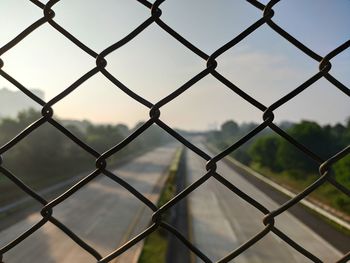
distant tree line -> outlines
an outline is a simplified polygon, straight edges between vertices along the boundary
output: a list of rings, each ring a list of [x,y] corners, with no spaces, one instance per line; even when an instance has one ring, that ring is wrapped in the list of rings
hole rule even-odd
[[[304,181],[309,182],[317,177],[318,169],[318,164],[286,140],[269,129],[265,130],[232,153],[233,157],[245,164],[254,167],[267,168],[273,175],[286,174],[293,180],[298,183]],[[281,124],[282,128],[292,137],[325,160],[329,158],[350,144],[350,118],[345,125],[339,123],[335,125],[328,125],[322,126],[315,122],[311,121],[302,121],[299,123],[285,123]],[[227,121],[221,127],[220,131],[212,131],[208,133],[208,141],[214,144],[221,149],[228,147],[251,130],[258,125],[252,123],[240,125],[233,121]],[[349,189],[350,189],[350,154],[339,161],[332,167],[337,181]],[[323,191],[332,193],[333,203],[338,207],[350,213],[350,198],[332,188],[328,184],[329,188]]]
[[[50,124],[46,123],[33,132],[8,151],[2,155],[3,161],[3,166],[7,168],[17,176],[33,187],[38,189],[46,186],[53,182],[68,178],[83,172],[85,173],[94,169],[95,159]],[[86,122],[57,120],[60,122],[69,124],[64,124],[69,131],[99,152],[102,153],[122,141],[138,127],[143,124],[141,122],[131,129],[124,125],[98,125]],[[134,141],[130,143],[127,147],[108,159],[108,164],[112,166],[129,156],[141,153],[147,150],[165,143],[171,140],[170,136],[156,126],[152,126]],[[5,118],[0,120],[0,144],[3,145],[12,139],[22,130],[41,117],[40,113],[31,109],[18,114],[17,118]],[[0,188],[11,184],[0,173]]]

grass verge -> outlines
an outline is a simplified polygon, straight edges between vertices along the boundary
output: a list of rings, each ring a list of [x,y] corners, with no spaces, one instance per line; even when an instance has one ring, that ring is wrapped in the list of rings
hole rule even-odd
[[[145,239],[144,245],[139,259],[137,263],[165,263],[169,243],[168,234],[164,229],[159,228]],[[179,166],[182,154],[183,149],[179,148],[176,153],[174,158],[169,168],[168,177],[165,184],[158,201],[158,207],[162,206],[170,200],[176,195],[176,176]],[[164,220],[169,219],[169,214],[164,214]]]
[[[344,220],[349,221],[350,217],[350,207],[348,202],[344,205],[341,201],[346,199],[347,196],[329,183],[325,182],[324,184],[319,187],[308,196],[307,199],[314,203],[322,206],[325,205],[332,209],[332,213],[333,213],[339,217],[344,218]],[[305,179],[298,179],[294,177],[292,173],[288,171],[280,172],[272,172],[269,168],[263,167],[256,163],[252,163],[249,167],[268,178],[277,183],[281,185],[287,189],[295,193],[299,193],[309,186],[314,182],[320,177],[318,174],[305,174]]]
[[[276,183],[291,192],[296,194],[302,191],[307,187],[313,183],[313,181],[317,179],[317,175],[313,175],[315,178],[310,177],[307,181],[299,181],[293,180],[287,172],[281,173],[272,173],[269,169],[258,166],[253,164],[247,166],[243,164],[242,165],[247,167],[273,182]],[[325,190],[321,188],[322,189],[318,189],[305,198],[311,203],[321,208],[346,222],[348,222],[349,215],[343,212],[344,211],[337,210],[327,198],[330,193],[325,194]],[[322,215],[311,209],[310,207],[304,206],[308,211],[322,219],[329,224],[335,228],[340,232],[344,234],[349,235],[350,231],[346,228],[333,221],[329,218]],[[212,152],[217,153],[219,150],[215,145],[211,144],[205,144]],[[230,156],[229,156],[227,160],[232,163],[236,162],[241,163]],[[246,169],[235,166],[240,170],[247,170]],[[231,157],[234,160],[230,160]]]

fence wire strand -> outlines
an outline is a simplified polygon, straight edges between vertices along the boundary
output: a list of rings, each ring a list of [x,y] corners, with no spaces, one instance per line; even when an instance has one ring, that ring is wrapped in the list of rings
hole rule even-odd
[[[109,262],[117,257],[158,229],[161,228],[173,235],[198,257],[205,262],[212,262],[203,252],[171,225],[162,220],[162,215],[212,177],[250,205],[261,212],[264,229],[227,255],[223,256],[218,262],[228,262],[241,254],[271,232],[304,256],[314,262],[323,262],[318,257],[294,241],[275,226],[275,222],[281,214],[299,202],[326,182],[330,183],[345,194],[350,196],[350,190],[338,182],[330,174],[332,165],[350,153],[350,146],[325,160],[289,135],[274,123],[274,111],[303,92],[320,79],[324,78],[345,95],[350,96],[350,89],[333,76],[330,72],[332,65],[330,61],[350,46],[350,40],[337,47],[325,56],[321,56],[295,38],[273,21],[274,13],[273,8],[280,0],[272,0],[266,5],[254,0],[246,1],[262,12],[261,18],[256,21],[228,42],[209,55],[183,37],[161,19],[162,15],[161,6],[165,0],[157,0],[153,3],[143,0],[136,0],[150,11],[150,16],[127,35],[99,53],[94,51],[56,22],[54,7],[60,0],[50,0],[45,4],[37,0],[29,0],[37,7],[43,10],[43,16],[26,28],[19,34],[0,49],[0,75],[11,83],[32,100],[42,107],[42,117],[23,130],[12,139],[0,148],[0,172],[22,190],[42,206],[41,214],[42,219],[11,242],[0,249],[0,259],[2,263],[4,254],[19,244],[46,224],[51,223],[61,230],[78,245],[96,259],[98,263]],[[313,183],[294,197],[275,210],[271,211],[227,180],[216,171],[217,163],[263,130],[268,127],[319,165],[319,178]],[[179,96],[209,74],[230,90],[262,112],[262,123],[222,152],[212,157],[193,144],[161,120],[161,108]],[[231,82],[216,69],[218,65],[216,59],[235,46],[248,36],[254,33],[263,25],[267,25],[279,35],[300,50],[307,56],[319,63],[319,70],[312,76],[293,90],[270,105],[266,106]],[[107,176],[131,193],[141,202],[153,211],[152,224],[141,233],[118,248],[110,254],[104,257],[90,245],[52,215],[54,208],[90,182],[98,176]],[[108,169],[107,158],[117,153],[142,134],[152,125],[157,125],[207,162],[206,167],[207,173],[183,190],[168,202],[159,208],[133,187]],[[154,104],[131,90],[106,69],[107,63],[107,56],[123,46],[136,37],[152,24],[156,24],[173,38],[206,62],[206,67],[195,75],[176,90]],[[52,107],[70,94],[97,73],[101,73],[120,90],[149,110],[150,119],[121,142],[103,153],[100,153],[74,135],[53,118],[54,114]],[[1,155],[17,145],[22,140],[46,123],[50,124],[86,152],[96,159],[95,170],[50,202],[23,182],[15,175],[5,167]],[[96,61],[96,66],[87,72],[56,96],[46,103],[23,85],[13,76],[5,72],[3,68],[6,63],[1,57],[29,35],[45,24],[49,24],[55,30],[73,43]],[[341,257],[337,262],[345,262],[350,260],[350,252]]]

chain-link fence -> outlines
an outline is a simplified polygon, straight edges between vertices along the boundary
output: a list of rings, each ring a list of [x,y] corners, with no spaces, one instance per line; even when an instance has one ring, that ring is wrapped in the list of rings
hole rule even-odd
[[[77,80],[70,86],[46,103],[16,80],[16,76],[9,75],[2,69],[6,61],[0,60],[0,75],[14,85],[30,98],[42,107],[42,117],[33,123],[0,148],[0,154],[3,154],[35,130],[46,123],[50,124],[96,159],[96,169],[68,190],[50,202],[34,191],[6,168],[6,164],[0,159],[0,172],[26,193],[43,206],[41,211],[42,219],[29,229],[14,240],[0,249],[0,260],[4,254],[19,244],[47,223],[53,224],[94,257],[97,262],[109,262],[123,253],[149,235],[158,228],[162,228],[174,235],[195,254],[205,262],[212,262],[209,258],[172,226],[162,220],[162,215],[168,210],[210,178],[214,178],[252,206],[262,212],[264,229],[242,245],[217,262],[227,262],[235,258],[269,233],[273,233],[307,258],[314,262],[322,262],[319,258],[294,241],[275,226],[275,222],[279,216],[323,184],[328,182],[350,197],[350,190],[336,181],[330,170],[332,165],[350,153],[350,145],[325,161],[320,157],[281,129],[274,122],[274,111],[307,89],[314,83],[322,78],[326,79],[347,96],[350,96],[350,89],[330,74],[331,64],[330,60],[342,52],[350,46],[349,40],[335,49],[324,57],[313,51],[293,37],[272,20],[274,13],[273,7],[280,1],[272,0],[266,5],[254,0],[248,0],[252,7],[261,10],[262,17],[212,54],[207,54],[176,32],[161,19],[162,13],[160,6],[165,0],[157,0],[153,4],[145,0],[137,1],[151,12],[149,18],[126,36],[104,50],[99,54],[84,44],[62,27],[54,20],[55,14],[53,7],[60,0],[50,0],[45,4],[37,0],[29,0],[35,5],[42,10],[44,15],[0,49],[0,57],[33,32],[45,24],[50,25],[88,55],[96,59],[96,66]],[[232,184],[216,172],[216,163],[226,156],[234,151],[267,127],[271,129],[316,162],[319,166],[319,178],[303,191],[275,210],[271,211]],[[219,82],[261,111],[263,122],[227,149],[212,157],[187,140],[161,120],[161,108],[179,96],[207,75],[211,75]],[[265,24],[300,50],[307,56],[319,62],[319,70],[302,84],[269,106],[264,105],[235,85],[216,70],[217,64],[216,59]],[[68,198],[74,193],[85,186],[100,174],[107,176],[126,189],[154,212],[151,225],[141,233],[105,257],[101,256],[97,251],[53,216],[53,209]],[[122,149],[152,125],[157,125],[175,138],[188,148],[207,161],[206,169],[207,173],[197,181],[190,185],[162,207],[158,208],[150,201],[133,187],[111,172],[108,168],[106,159]],[[106,70],[107,61],[105,57],[125,45],[152,24],[156,24],[171,36],[201,58],[206,61],[206,67],[183,85],[167,96],[154,104],[132,91]],[[149,120],[121,142],[102,154],[97,151],[82,141],[54,119],[52,106],[67,96],[90,78],[100,72],[119,89],[136,101],[149,109]],[[350,259],[350,252],[342,257],[338,262],[345,262]]]

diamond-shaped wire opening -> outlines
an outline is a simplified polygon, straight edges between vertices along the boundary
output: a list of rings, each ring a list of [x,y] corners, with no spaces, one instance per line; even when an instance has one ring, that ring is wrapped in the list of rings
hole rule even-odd
[[[221,124],[219,130],[215,130],[209,131],[206,137],[206,141],[205,145],[207,153],[211,153],[211,155],[216,155],[233,145],[245,136],[256,129],[260,125],[254,122],[240,123],[242,124],[237,123],[233,120],[228,120]],[[239,147],[235,149],[222,159],[224,162],[226,159],[233,158],[242,163],[248,165],[253,159],[250,152],[250,149],[255,142],[262,136],[270,135],[273,132],[267,127],[261,131],[253,137]],[[274,159],[275,155],[270,158]]]
[[[348,20],[346,9],[347,8],[346,1],[339,1],[336,6],[329,2],[325,2],[315,8],[314,1],[306,2],[302,2],[303,6],[302,11],[298,1],[292,1],[281,1],[274,6],[275,15],[272,20],[290,34],[317,53],[324,55],[331,51],[335,47],[348,40],[346,33]],[[291,14],[294,14],[298,12],[298,19],[291,19]],[[323,19],[317,19],[321,17]]]
[[[311,120],[318,121],[322,125],[330,124],[334,125],[337,123],[344,123],[348,115],[348,112],[350,100],[344,94],[325,79],[322,78],[307,88],[301,93],[286,103],[274,110],[276,121],[282,121],[288,118],[290,120],[296,122],[303,120]],[[310,103],[313,103],[314,107],[310,107]],[[339,113],[335,113],[335,108]]]
[[[45,24],[40,27],[30,34],[14,47],[1,56],[4,63],[4,70],[10,75],[15,77],[24,87],[39,89],[43,91],[47,99],[51,99],[74,82],[88,71],[95,67],[95,62],[93,58],[80,49],[54,29],[49,24]],[[61,55],[57,56],[58,52]]]
[[[63,192],[94,169],[94,158],[89,154],[84,151],[70,140],[48,124],[43,125],[12,148],[3,154],[3,166],[10,171],[27,185],[36,191],[41,195],[43,195],[50,199]],[[16,203],[18,196],[14,196],[6,202],[9,205]],[[47,145],[54,142],[54,147],[47,147]],[[14,184],[8,190],[17,188]],[[30,146],[34,144],[36,145],[35,149]]]
[[[150,17],[150,11],[135,1],[122,1],[117,3],[112,0],[104,1],[103,5],[96,1],[82,1],[66,2],[58,2],[53,8],[56,14],[54,19],[60,26],[64,28],[77,38],[96,52],[100,52],[117,41],[121,39]],[[83,5],[84,7],[84,13],[81,12]],[[88,32],[84,29],[88,27]],[[109,25],[111,24],[115,25],[112,27]]]
[[[30,25],[35,21],[39,19],[43,16],[41,8],[39,9],[29,1],[23,1],[21,4],[21,8],[18,8],[17,4],[13,1],[9,0],[1,1],[0,14],[0,23],[3,25],[7,24],[0,33],[0,46],[2,47],[10,41],[26,28]],[[17,19],[12,19],[15,15]],[[8,23],[10,18],[12,23]]]
[[[151,127],[124,148],[107,159],[108,165],[108,169],[133,187],[138,191],[144,194],[155,205],[157,204],[157,200],[163,186],[167,178],[168,169],[176,150],[180,145],[175,141],[166,133],[155,126]],[[112,163],[116,161],[121,160],[122,165],[117,167]],[[150,139],[153,143],[149,143]]]
[[[192,86],[184,93],[160,108],[161,114],[160,119],[171,127],[179,130],[179,133],[183,135],[187,140],[191,141],[191,136],[184,131],[186,127],[194,131],[201,131],[209,128],[214,130],[218,128],[219,122],[222,123],[227,120],[232,119],[241,122],[254,120],[260,122],[262,113],[256,108],[240,98],[240,97],[214,78],[209,75]],[[222,112],[224,103],[226,105],[230,105],[230,108],[225,108],[225,114],[220,114],[220,118],[217,117],[219,112]],[[208,98],[203,101],[197,99],[200,94]],[[207,121],[207,127],[201,125],[204,119]],[[243,113],[249,111],[251,114],[243,116]],[[230,138],[234,139],[234,133]],[[179,114],[183,117],[178,118]]]
[[[70,125],[69,130],[76,135],[78,135],[71,126],[80,126],[82,133],[88,135],[90,132],[90,137],[80,139],[95,148],[102,153],[117,144],[131,133],[131,130],[139,120],[147,120],[149,117],[147,108],[132,99],[102,75],[98,73],[82,84],[78,88],[53,106],[55,114],[64,121],[59,121],[64,125],[66,123]],[[69,122],[69,119],[82,120],[81,126],[79,122]],[[129,114],[134,118],[127,118],[125,111],[127,107]],[[104,112],[105,119],[101,119],[101,112]],[[106,133],[107,131],[114,132],[114,136]],[[121,126],[125,124],[130,127]],[[90,120],[85,123],[84,120]],[[98,85],[99,89],[95,90]],[[68,117],[68,121],[65,121]]]
[[[185,47],[176,41],[158,26],[153,24],[146,29],[134,39],[126,45],[121,47],[110,54],[105,58],[108,61],[107,70],[130,89],[153,103],[168,95],[197,73],[205,68],[205,62]],[[157,55],[157,62],[153,59]]]
[[[263,104],[268,105],[293,90],[298,84],[303,82],[318,71],[318,62],[309,58],[302,52],[288,43],[265,24],[253,33],[223,54],[217,58],[218,64],[217,72],[218,71],[245,92],[249,94]]]
[[[54,212],[54,216],[58,219],[81,238],[105,256],[130,239],[132,235],[140,233],[148,226],[152,213],[152,211],[128,191],[106,176],[100,175],[81,189],[64,201],[53,208]],[[115,174],[125,180],[125,173],[121,171]],[[145,192],[142,192],[147,198],[149,194]],[[88,217],[81,218],[84,213]]]
[[[243,201],[236,201],[237,197],[233,193],[216,181],[209,179],[202,187],[189,196],[189,201],[192,206],[192,223],[195,233],[200,233],[202,230],[213,241],[208,241],[208,238],[196,238],[197,242],[201,243],[205,249],[207,246],[207,242],[210,242],[211,252],[217,255],[216,261],[236,248],[242,243],[250,238],[263,228],[261,221],[262,214],[254,208],[250,208],[248,204]],[[237,217],[245,217],[244,214],[249,210],[254,211],[255,221],[251,220],[245,220],[246,226],[238,225],[237,221]],[[216,195],[218,189],[221,190],[223,195],[219,199]],[[208,191],[212,192],[212,190],[203,190],[212,188],[214,187],[214,193],[208,194]],[[228,202],[227,196],[230,198],[230,202]],[[235,209],[240,206],[239,210]]]
[[[166,1],[159,7],[162,11],[162,15],[160,18],[170,27],[196,46],[209,54],[213,52],[218,48],[223,45],[241,32],[242,28],[246,28],[260,18],[260,11],[250,7],[250,5],[243,1],[237,2],[224,1],[218,2],[203,2],[199,0],[190,2],[183,0],[181,1]],[[219,22],[216,17],[212,13],[216,13],[221,14]],[[230,25],[230,27],[222,26],[223,25]],[[202,8],[198,9],[199,4]],[[181,13],[181,19],[178,18]]]

